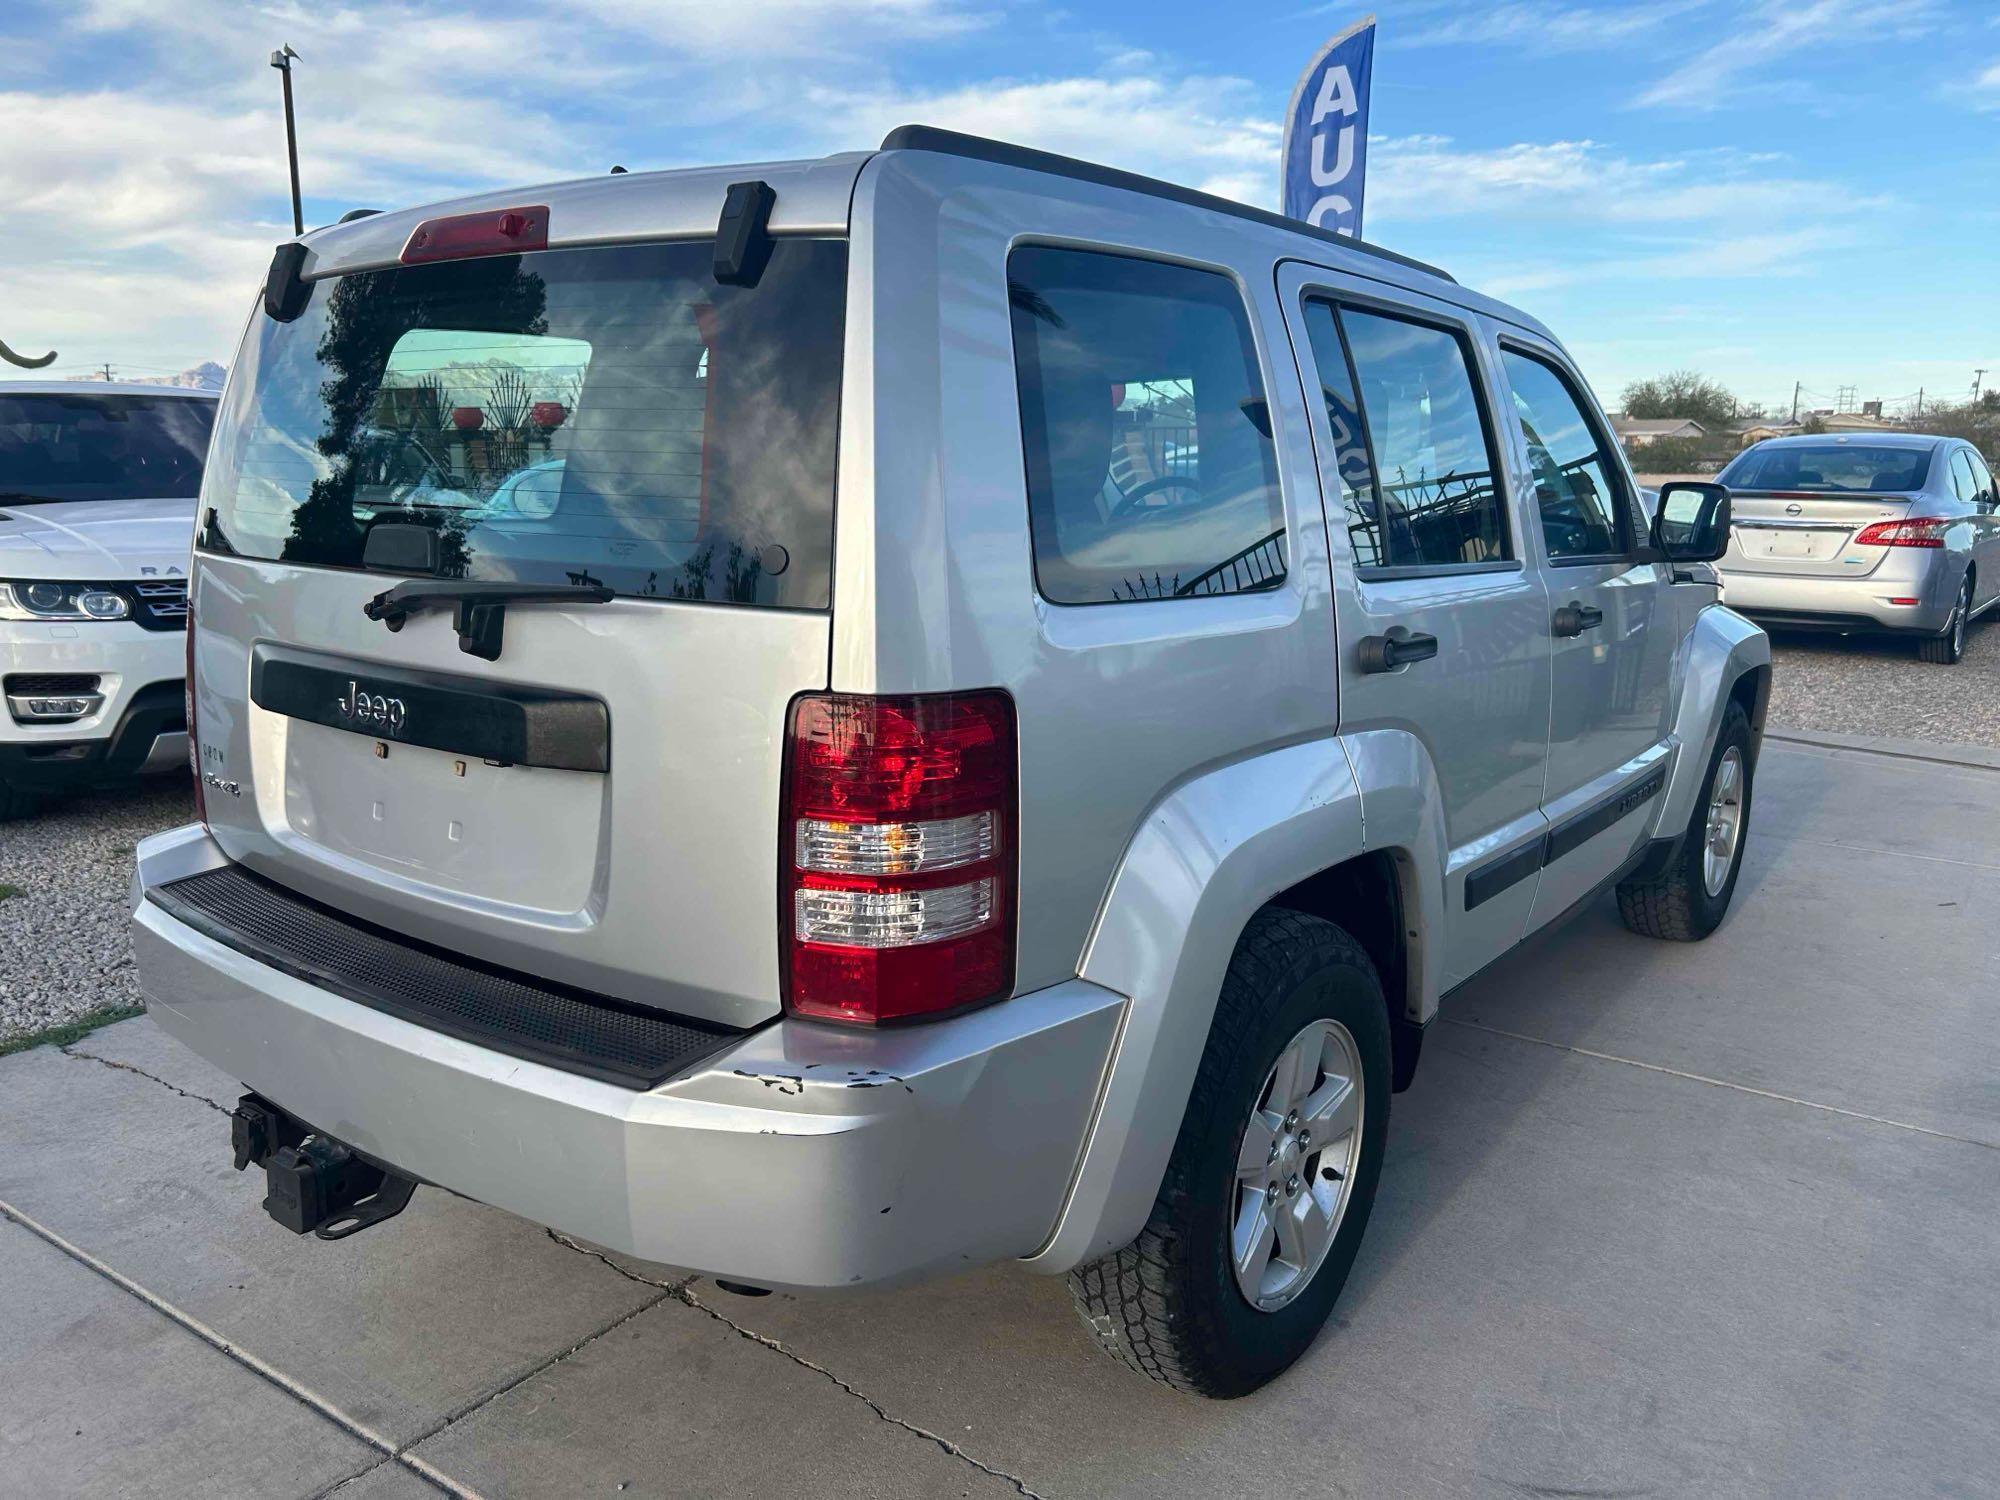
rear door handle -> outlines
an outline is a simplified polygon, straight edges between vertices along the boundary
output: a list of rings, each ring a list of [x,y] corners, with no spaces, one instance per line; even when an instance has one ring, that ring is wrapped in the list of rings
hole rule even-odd
[[[1568,605],[1558,608],[1553,618],[1553,633],[1559,637],[1574,637],[1601,624],[1604,617],[1603,610],[1574,601]]]
[[[1360,670],[1365,673],[1387,672],[1416,661],[1431,659],[1438,654],[1438,641],[1432,634],[1409,633],[1401,636],[1375,635],[1364,637],[1358,644],[1357,652]]]

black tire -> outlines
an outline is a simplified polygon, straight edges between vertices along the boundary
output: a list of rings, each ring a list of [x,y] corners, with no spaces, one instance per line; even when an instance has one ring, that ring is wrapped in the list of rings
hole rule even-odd
[[[1152,1215],[1134,1243],[1072,1273],[1069,1280],[1081,1317],[1105,1351],[1140,1373],[1189,1393],[1224,1399],[1248,1394],[1284,1371],[1306,1351],[1324,1324],[1351,1270],[1375,1197],[1386,1135],[1392,1067],[1388,1018],[1380,981],[1366,952],[1342,928],[1288,909],[1266,908],[1250,920],[1232,957],[1186,1112]],[[1363,1088],[1360,1148],[1345,1209],[1319,1268],[1291,1301],[1274,1311],[1259,1311],[1239,1288],[1229,1248],[1237,1158],[1247,1124],[1280,1052],[1312,1021],[1339,1021],[1356,1044]]]
[[[1955,601],[1952,613],[1943,632],[1937,636],[1923,638],[1917,646],[1920,659],[1931,664],[1954,665],[1960,662],[1963,656],[1974,592],[1974,575],[1968,570]]]
[[[1730,702],[1680,848],[1669,870],[1656,880],[1627,880],[1616,887],[1620,917],[1629,930],[1644,936],[1671,941],[1696,941],[1706,938],[1720,925],[1729,907],[1740,874],[1752,807],[1755,767],[1749,721],[1740,703]],[[1731,867],[1720,890],[1711,894],[1704,878],[1705,835],[1711,799],[1719,769],[1731,747],[1741,760],[1740,824]]]
[[[31,792],[0,782],[0,823],[27,818],[33,815],[41,805],[41,798]]]

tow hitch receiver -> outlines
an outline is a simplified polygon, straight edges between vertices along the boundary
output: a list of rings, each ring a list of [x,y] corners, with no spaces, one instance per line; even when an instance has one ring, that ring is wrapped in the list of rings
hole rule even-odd
[[[273,1219],[296,1234],[312,1232],[325,1241],[340,1239],[401,1213],[415,1191],[415,1181],[363,1157],[341,1142],[317,1132],[253,1093],[244,1095],[232,1113],[231,1132],[235,1168],[240,1171],[254,1163],[266,1169],[267,1193],[262,1206]]]

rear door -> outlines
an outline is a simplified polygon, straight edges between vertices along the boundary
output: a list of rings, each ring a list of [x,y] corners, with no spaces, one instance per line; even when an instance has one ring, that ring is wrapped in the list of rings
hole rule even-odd
[[[1976,571],[1976,606],[1984,609],[2000,599],[2000,496],[1994,476],[1980,453],[1974,449],[1961,449],[1973,484],[1972,498],[1976,519],[1975,567]]]
[[[1732,488],[1732,537],[1721,567],[1727,573],[1807,577],[1869,577],[1888,555],[1886,547],[1854,545],[1854,537],[1873,523],[1905,519],[1925,484],[1932,460],[1928,449],[1830,437],[1810,444],[1778,442],[1756,446],[1733,461],[1719,478]]]
[[[254,317],[219,424],[199,529],[197,726],[210,822],[223,849],[253,871],[368,921],[475,958],[626,999],[741,1026],[778,1012],[775,865],[783,727],[792,696],[827,682],[834,466],[847,260],[843,239],[781,238],[755,286],[717,284],[712,241],[566,249],[359,271],[318,282],[296,322]],[[508,602],[498,630],[464,648],[454,606],[411,614],[398,630],[365,612],[370,599],[414,576],[429,586],[494,584],[611,591],[611,602]]]
[[[1509,435],[1537,517],[1533,547],[1551,605],[1540,626],[1550,639],[1552,656],[1551,713],[1543,810],[1550,823],[1544,867],[1530,918],[1535,927],[1552,920],[1617,872],[1650,828],[1671,750],[1669,693],[1680,636],[1678,602],[1670,596],[1671,571],[1645,551],[1644,519],[1636,487],[1588,389],[1559,348],[1511,327],[1498,334]]]
[[[1290,263],[1280,269],[1280,292],[1308,393],[1331,531],[1341,668],[1339,727],[1351,744],[1419,742],[1435,773],[1448,842],[1446,985],[1467,977],[1521,939],[1533,900],[1545,822],[1539,809],[1549,715],[1548,599],[1541,580],[1523,556],[1518,517],[1500,480],[1502,444],[1487,395],[1492,377],[1476,326],[1461,308],[1357,278]],[[1433,652],[1391,667],[1367,658],[1367,646],[1389,641]]]

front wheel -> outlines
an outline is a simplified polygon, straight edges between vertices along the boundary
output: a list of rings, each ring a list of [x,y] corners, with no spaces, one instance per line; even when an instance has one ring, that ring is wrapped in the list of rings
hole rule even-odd
[[[1943,632],[1939,636],[1923,638],[1918,645],[1919,656],[1923,661],[1934,664],[1955,665],[1963,658],[1974,593],[1972,573],[1968,572],[1955,599],[1952,613]]]
[[[1386,1136],[1392,1070],[1388,1018],[1380,982],[1366,952],[1339,926],[1296,912],[1268,907],[1251,919],[1232,957],[1185,1116],[1151,1217],[1135,1243],[1071,1274],[1071,1288],[1084,1321],[1106,1351],[1142,1374],[1193,1394],[1238,1397],[1268,1382],[1301,1357],[1323,1326],[1350,1272],[1373,1204]]]
[[[1729,907],[1739,875],[1751,804],[1753,756],[1750,722],[1739,703],[1729,703],[1696,807],[1672,865],[1658,880],[1627,880],[1616,887],[1621,920],[1634,933],[1667,940],[1696,941],[1709,936],[1720,924]]]

